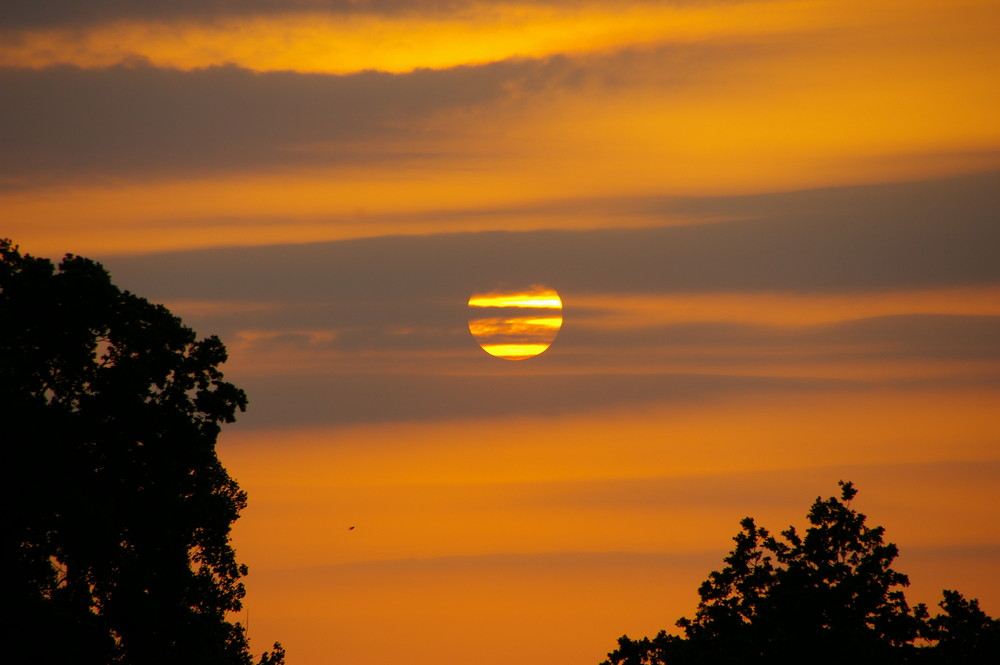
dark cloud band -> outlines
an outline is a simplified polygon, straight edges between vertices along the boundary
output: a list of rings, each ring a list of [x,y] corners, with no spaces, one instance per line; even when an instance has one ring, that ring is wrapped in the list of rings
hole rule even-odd
[[[573,316],[573,295],[582,293],[775,292],[800,293],[870,291],[1000,284],[1000,226],[996,222],[1000,172],[941,181],[845,188],[731,199],[717,198],[649,203],[650,213],[670,205],[704,210],[743,210],[749,220],[681,227],[573,231],[497,232],[384,237],[317,244],[214,249],[135,256],[107,257],[106,263],[121,283],[152,298],[164,300],[201,299],[338,303],[340,307],[362,311],[376,303],[411,311],[419,303],[453,303],[463,322],[470,293],[525,279],[554,287],[563,297],[567,320]]]
[[[468,9],[470,3],[465,0],[242,0],[235,2],[228,0],[132,0],[128,2],[117,0],[60,0],[56,2],[43,2],[36,0],[6,0],[0,6],[0,28],[32,28],[56,26],[80,26],[116,20],[160,21],[165,20],[212,20],[237,17],[319,13],[333,15],[364,14],[390,17],[417,14],[448,14]],[[578,0],[533,0],[532,4],[556,7],[565,6],[578,7]],[[702,4],[706,0],[668,0],[674,6],[684,6],[697,3]],[[479,0],[478,5],[511,5],[510,0]],[[730,4],[760,0],[715,0],[715,4]],[[632,0],[629,5],[651,4],[651,0]]]
[[[190,174],[244,168],[249,162],[264,170],[274,165],[381,161],[412,157],[386,148],[384,153],[369,145],[363,151],[350,147],[377,134],[387,142],[399,137],[399,118],[417,120],[443,108],[481,104],[504,94],[504,84],[524,75],[515,64],[501,64],[483,68],[459,68],[442,72],[425,71],[402,75],[368,72],[347,76],[308,75],[284,72],[258,73],[234,67],[215,67],[187,72],[158,69],[144,65],[85,70],[66,66],[42,70],[0,69],[0,89],[4,90],[5,102],[0,108],[0,186],[20,186],[39,178],[79,178],[81,174],[137,177],[146,174]]]

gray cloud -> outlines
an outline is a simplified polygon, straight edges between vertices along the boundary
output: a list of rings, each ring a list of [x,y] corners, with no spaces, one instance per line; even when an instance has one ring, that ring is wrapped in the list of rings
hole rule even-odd
[[[806,352],[812,360],[846,360],[914,358],[1000,360],[1000,316],[966,316],[921,314],[874,317],[816,326],[770,326],[735,323],[686,323],[620,331],[612,333],[568,324],[558,340],[562,346],[599,350],[613,340],[614,347],[641,353],[652,350],[687,349],[693,346],[724,349],[728,352],[719,362],[751,361],[766,353],[768,364],[781,365],[784,359],[770,355],[776,351],[788,351],[787,362],[800,363]],[[700,351],[698,356],[711,355],[712,351]]]
[[[0,106],[0,177],[8,187],[29,185],[37,179],[106,174],[133,176],[144,173],[190,173],[231,168],[265,168],[277,164],[353,162],[429,157],[351,148],[356,142],[376,134],[387,140],[400,132],[398,120],[421,118],[441,108],[477,105],[504,95],[504,84],[521,75],[515,64],[499,64],[483,68],[458,68],[442,72],[420,71],[405,75],[366,72],[344,77],[283,72],[257,73],[229,66],[184,72],[141,66],[120,66],[93,71],[64,66],[44,70],[0,69],[0,85],[5,91],[5,103]],[[324,150],[302,150],[321,142]]]
[[[721,322],[605,331],[574,325],[574,296],[594,293],[751,292],[819,293],[1000,284],[1000,231],[994,215],[1000,173],[943,181],[815,191],[734,199],[688,201],[688,205],[746,210],[760,218],[699,226],[566,232],[482,233],[376,238],[329,243],[201,250],[105,258],[116,283],[155,301],[213,300],[279,303],[283,308],[234,314],[212,313],[185,317],[200,333],[227,336],[246,329],[272,331],[280,335],[257,342],[261,351],[338,352],[346,361],[287,375],[257,376],[233,365],[230,378],[248,390],[253,405],[243,420],[252,427],[562,413],[648,402],[688,403],[741,394],[865,389],[865,383],[670,374],[669,362],[641,376],[620,373],[644,347],[668,354],[694,344],[705,350],[691,360],[724,372],[726,363],[766,360],[773,371],[781,365],[782,350],[794,350],[814,361],[899,358],[996,360],[1000,352],[999,317],[918,315],[882,317],[804,328],[752,326]],[[566,322],[553,349],[530,362],[530,372],[483,355],[466,331],[468,295],[506,282],[513,287],[542,282],[562,292]],[[393,367],[393,352],[446,351],[444,358],[418,357],[404,369]],[[297,330],[332,331],[330,340],[299,334]],[[981,382],[983,377],[957,377],[956,381]],[[711,349],[727,350],[722,360]]]
[[[833,189],[735,199],[704,199],[694,202],[703,207],[740,208],[756,219],[681,227],[576,231],[499,232],[384,237],[314,244],[212,249],[133,256],[110,256],[103,259],[118,283],[154,300],[210,299],[333,304],[349,316],[375,316],[372,309],[415,311],[415,303],[437,303],[440,317],[462,310],[473,290],[540,282],[557,289],[563,296],[567,317],[572,315],[574,294],[593,293],[749,292],[772,291],[796,293],[869,291],[1000,283],[1000,226],[996,222],[1000,172],[941,181]]]
[[[420,121],[451,109],[473,110],[496,103],[519,104],[554,91],[595,87],[609,94],[627,83],[671,87],[701,85],[699,73],[731,55],[734,47],[746,58],[754,47],[684,45],[656,50],[629,50],[596,56],[518,59],[482,65],[394,74],[369,71],[343,76],[286,72],[255,72],[228,65],[184,72],[135,63],[96,70],[65,66],[42,69],[0,68],[0,89],[5,90],[0,118],[0,188],[22,188],[49,184],[55,180],[113,176],[132,179],[159,175],[185,175],[232,170],[262,170],[291,165],[379,163],[416,160],[431,164],[441,153],[415,153],[393,147],[421,134]]]
[[[850,345],[860,348],[853,357],[886,359],[903,358],[1000,360],[1000,317],[993,316],[901,315],[870,318],[823,327],[803,335],[804,341],[825,345]]]
[[[117,0],[61,0],[57,3],[39,2],[35,0],[6,0],[0,6],[0,28],[16,28],[94,24],[110,20],[128,19],[137,20],[193,19],[210,20],[230,17],[304,13],[392,15],[437,13],[450,13],[468,8],[467,0],[322,0],[242,0],[235,2],[224,0],[172,0],[168,3],[157,0],[132,0],[128,3]],[[552,6],[577,5],[577,0],[536,0],[536,4]],[[670,4],[681,6],[704,2],[704,0],[670,0]],[[731,4],[758,0],[716,0],[716,4]],[[485,0],[484,4],[506,5],[510,0]],[[621,4],[632,5],[649,4],[634,1]]]
[[[781,330],[715,325],[707,336],[704,326],[681,327],[681,336],[673,329],[646,331],[642,346],[629,331],[588,339],[588,347],[579,347],[571,325],[550,351],[530,361],[529,367],[498,361],[478,351],[460,322],[448,334],[428,333],[402,344],[375,331],[358,333],[358,339],[299,348],[319,358],[332,346],[348,356],[360,350],[383,354],[403,348],[420,352],[445,347],[452,355],[411,364],[407,374],[394,370],[399,361],[362,362],[363,370],[346,361],[339,371],[335,363],[322,369],[292,370],[289,374],[245,375],[237,364],[228,377],[250,393],[252,405],[242,420],[249,427],[269,427],[514,416],[551,416],[619,406],[665,402],[673,405],[710,402],[741,395],[855,391],[894,386],[898,389],[956,386],[997,386],[995,377],[876,380],[797,379],[778,376],[744,376],[677,374],[663,352],[723,373],[734,364],[761,362],[778,375],[784,363],[866,361],[895,359],[996,361],[1000,356],[1000,317],[905,316],[865,320],[816,329]],[[641,357],[642,373],[621,373],[618,368],[636,360]],[[262,352],[289,345],[289,340],[278,338],[261,345]],[[684,344],[697,343],[699,352],[687,352]]]
[[[483,375],[390,374],[356,373],[241,377],[236,370],[226,376],[247,391],[252,405],[240,419],[241,428],[334,425],[380,422],[406,422],[461,418],[501,418],[511,416],[547,417],[626,405],[638,405],[667,400],[673,404],[704,403],[736,395],[844,390],[857,385],[847,381],[728,376],[601,374],[530,374],[518,373]],[[484,357],[480,360],[485,363],[507,362]],[[531,361],[537,368],[545,355]]]
[[[805,353],[815,361],[901,358],[1000,360],[1000,317],[916,314],[873,317],[822,325],[754,325],[737,322],[691,322],[612,330],[593,328],[568,316],[558,338],[557,351],[550,354],[554,367],[571,367],[586,356],[586,364],[597,369],[603,362],[613,365],[631,354],[683,352],[686,357],[709,365],[766,360],[778,366],[786,361],[774,355],[778,351],[788,351],[787,363],[798,364]],[[465,325],[469,315],[461,302],[446,304],[415,301],[401,304],[381,303],[358,307],[309,305],[232,315],[203,313],[183,317],[187,324],[204,334],[216,334],[225,339],[234,339],[239,331],[251,330],[271,334],[255,343],[252,349],[263,354],[278,351],[316,354],[374,352],[460,352],[474,348]],[[725,349],[725,354],[712,361],[713,349]],[[328,331],[327,337],[315,337],[314,331]]]
[[[160,20],[177,18],[211,20],[226,17],[288,13],[322,12],[334,14],[343,13],[393,13],[418,9],[451,8],[459,4],[454,0],[371,0],[361,3],[350,0],[285,0],[278,2],[271,0],[243,0],[236,2],[221,0],[173,0],[169,2],[154,0],[133,0],[127,3],[116,0],[61,0],[58,4],[23,0],[7,0],[0,8],[0,25],[8,28],[77,25],[84,25],[119,19],[148,20]]]

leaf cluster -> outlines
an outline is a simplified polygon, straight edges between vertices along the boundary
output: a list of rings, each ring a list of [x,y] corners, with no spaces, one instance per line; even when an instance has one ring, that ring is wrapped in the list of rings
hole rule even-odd
[[[661,631],[654,639],[631,640],[624,635],[603,665],[685,665],[691,663],[908,663],[995,662],[1000,653],[1000,623],[981,612],[976,600],[968,601],[955,591],[944,591],[943,613],[931,619],[925,605],[908,606],[903,590],[909,583],[908,577],[890,567],[899,552],[894,544],[884,542],[884,528],[867,526],[865,516],[850,507],[857,491],[851,482],[840,482],[840,497],[817,498],[808,513],[809,526],[803,535],[793,525],[775,536],[747,516],[721,571],[712,571],[699,589],[700,602],[694,618],[682,618],[675,624],[683,630],[683,637]]]
[[[49,261],[23,255],[8,240],[0,240],[0,420],[6,469],[2,495],[6,517],[2,537],[2,570],[9,606],[17,609],[14,626],[32,662],[121,663],[251,663],[243,626],[227,621],[227,614],[240,610],[247,568],[237,562],[230,543],[230,527],[246,504],[246,496],[220,463],[214,447],[222,423],[230,423],[248,404],[244,392],[225,380],[218,366],[226,360],[226,349],[216,336],[200,340],[164,307],[117,288],[101,265],[69,254],[56,269]]]

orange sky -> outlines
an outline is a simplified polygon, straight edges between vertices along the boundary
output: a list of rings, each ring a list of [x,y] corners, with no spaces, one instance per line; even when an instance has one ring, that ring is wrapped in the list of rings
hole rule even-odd
[[[773,529],[802,523],[813,498],[835,494],[837,479],[854,480],[861,492],[854,503],[899,546],[911,602],[936,603],[941,588],[957,588],[1000,615],[1000,250],[999,5],[992,0],[742,0],[629,2],[389,0],[190,1],[130,7],[108,0],[69,0],[58,17],[14,0],[0,10],[0,231],[33,255],[79,254],[103,261],[119,285],[168,306],[201,334],[219,334],[231,352],[226,377],[249,391],[250,409],[220,440],[220,457],[251,497],[234,535],[239,557],[250,566],[246,615],[255,651],[281,640],[295,665],[452,662],[473,653],[482,665],[598,663],[620,635],[650,635],[695,610],[698,583],[720,564],[746,514]],[[540,356],[513,363],[483,353],[469,331],[469,297],[527,286],[554,288],[562,300],[562,324],[553,346]]]

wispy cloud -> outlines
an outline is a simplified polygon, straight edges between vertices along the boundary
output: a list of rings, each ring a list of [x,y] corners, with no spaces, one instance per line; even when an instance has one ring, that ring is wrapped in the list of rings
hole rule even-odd
[[[384,298],[398,303],[411,299],[449,303],[464,310],[471,292],[526,279],[555,288],[563,298],[567,318],[571,316],[574,294],[701,292],[849,292],[996,284],[1000,279],[1000,235],[994,216],[999,175],[991,174],[953,180],[872,187],[845,188],[755,198],[747,207],[755,213],[751,219],[691,226],[577,231],[496,232],[394,236],[329,243],[201,250],[105,258],[122,283],[151,297],[170,300],[211,297],[226,300],[361,302]],[[731,203],[722,198],[678,203],[678,207],[702,205],[725,211]]]
[[[0,48],[0,65],[39,67],[69,64],[87,67],[103,67],[144,60],[157,66],[187,70],[231,63],[258,71],[288,70],[342,74],[368,70],[404,72],[501,61],[514,57],[540,58],[557,54],[619,49],[628,46],[754,37],[829,27],[837,14],[794,0],[760,0],[756,2],[675,2],[571,3],[559,2],[399,3],[388,6],[377,3],[292,5],[281,11],[256,11],[252,5],[234,8],[208,5],[196,12],[192,6],[114,14],[100,21],[101,5],[96,6],[89,18],[66,27],[30,26],[32,16],[21,11],[21,30],[10,31],[5,45]]]

